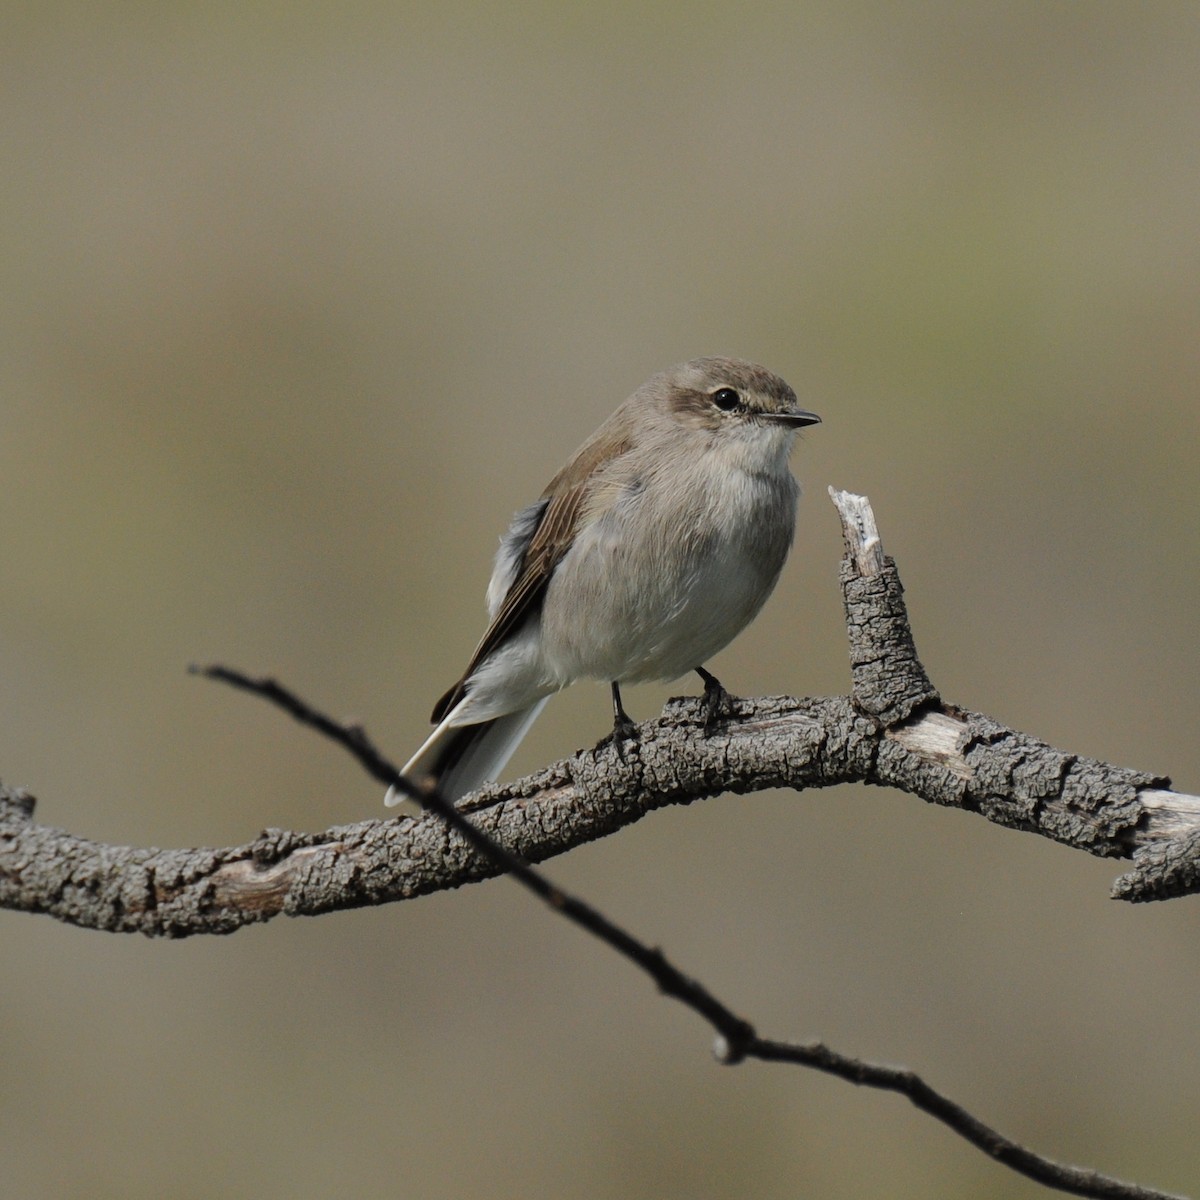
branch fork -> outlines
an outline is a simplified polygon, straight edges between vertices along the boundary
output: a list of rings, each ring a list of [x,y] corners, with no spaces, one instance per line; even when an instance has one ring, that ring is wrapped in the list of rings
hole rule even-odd
[[[1136,902],[1200,892],[1200,797],[1175,792],[1168,779],[1063,752],[985,717],[943,702],[917,657],[896,564],[886,556],[867,499],[830,488],[846,540],[841,576],[852,671],[852,693],[832,698],[772,697],[734,702],[714,724],[703,699],[672,700],[658,719],[639,725],[637,755],[603,743],[510,784],[481,789],[453,807],[407,780],[376,750],[360,727],[336,723],[271,679],[253,679],[221,665],[193,670],[269,700],[350,751],[377,782],[403,789],[424,808],[419,815],[336,826],[317,834],[268,829],[248,844],[220,849],[156,850],[102,845],[34,822],[32,796],[0,785],[0,907],[48,915],[86,928],[169,937],[225,933],[284,914],[295,916],[393,902],[506,873],[651,975],[663,993],[681,1001],[714,1027],[718,1060],[732,1064],[748,1057],[806,1065],[852,1081],[899,1092],[992,1157],[1047,1186],[1084,1196],[1164,1200],[1165,1194],[1046,1159],[1003,1137],[908,1071],[862,1062],[825,1047],[768,1041],[696,981],[582,901],[558,889],[530,865],[614,832],[665,805],[774,787],[801,789],[851,782],[885,785],[1098,855],[1131,860],[1133,869],[1116,880],[1113,895]]]

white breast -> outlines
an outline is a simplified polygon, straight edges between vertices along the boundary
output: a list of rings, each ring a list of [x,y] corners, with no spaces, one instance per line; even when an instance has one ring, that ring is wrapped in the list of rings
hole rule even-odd
[[[542,612],[542,657],[545,665],[562,686],[582,676],[620,682],[673,679],[700,665],[726,645],[755,616],[775,584],[791,543],[797,488],[790,475],[751,473],[726,465],[722,471],[698,470],[673,479],[670,490],[641,479],[603,516],[580,531],[571,550],[560,563],[549,586]]]

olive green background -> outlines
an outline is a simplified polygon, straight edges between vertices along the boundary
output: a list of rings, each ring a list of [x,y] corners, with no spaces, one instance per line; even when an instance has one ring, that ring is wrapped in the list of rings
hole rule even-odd
[[[1199,793],[1196,470],[1200,407],[1200,15],[1193,3],[443,4],[71,4],[5,5],[0,30],[0,486],[0,777],[39,796],[39,819],[103,841],[166,846],[243,842],[267,826],[307,829],[383,815],[380,790],[338,752],[256,702],[184,674],[196,659],[274,673],[335,714],[357,717],[402,760],[483,628],[482,598],[498,533],[611,408],[655,369],[696,354],[736,353],[778,370],[826,423],[806,433],[794,462],[807,487],[795,552],[763,617],[711,666],[736,693],[837,693],[848,687],[830,484],[869,494],[906,585],[920,653],[944,695],[1076,752],[1160,772]],[[820,1198],[1041,1196],[896,1099],[787,1067],[714,1065],[708,1030],[611,955],[501,881],[412,903],[171,944],[97,934],[18,914],[0,916],[0,1194],[6,1197]],[[910,1065],[997,1126],[1048,1154],[1174,1190],[1200,1191],[1200,953],[1196,900],[1132,908],[1107,899],[1113,864],[878,789],[718,798],[666,813],[550,865],[551,874],[672,955],[773,1037],[822,1036],[842,1050]],[[588,684],[554,701],[512,765],[519,772],[589,744],[608,730],[607,690]],[[626,697],[635,717],[654,715],[671,689],[635,688]]]

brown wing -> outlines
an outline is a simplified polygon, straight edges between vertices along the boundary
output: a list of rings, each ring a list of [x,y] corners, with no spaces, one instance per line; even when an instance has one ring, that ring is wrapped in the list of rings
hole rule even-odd
[[[553,570],[571,544],[582,505],[586,483],[586,478],[556,495],[546,507],[526,550],[517,576],[477,647],[465,672],[458,682],[441,697],[434,709],[431,720],[437,724],[462,697],[467,681],[485,658],[524,623],[540,604]]]
[[[551,481],[542,496],[550,498],[532,535],[515,578],[459,681],[442,696],[433,710],[432,721],[438,723],[464,695],[467,682],[483,660],[524,623],[540,604],[554,569],[572,544],[593,475],[632,449],[633,441],[627,400],[596,432]]]

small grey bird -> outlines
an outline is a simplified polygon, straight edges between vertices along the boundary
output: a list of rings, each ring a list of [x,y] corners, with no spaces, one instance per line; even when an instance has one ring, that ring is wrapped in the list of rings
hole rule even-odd
[[[734,358],[697,358],[658,374],[633,393],[560,470],[537,501],[517,513],[501,541],[487,594],[490,623],[461,679],[438,702],[431,717],[437,726],[403,770],[412,779],[432,778],[451,801],[497,777],[551,694],[585,677],[611,683],[616,737],[633,728],[621,704],[619,684],[674,679],[693,669],[702,676],[711,719],[725,696],[719,682],[702,667],[756,616],[779,577],[792,541],[799,488],[787,464],[798,430],[821,419],[798,407],[795,394],[783,380],[760,366]],[[386,804],[397,804],[404,796],[389,789]]]

